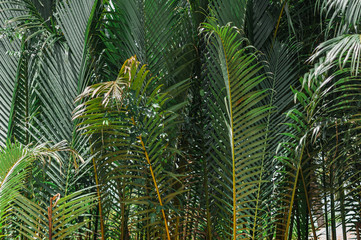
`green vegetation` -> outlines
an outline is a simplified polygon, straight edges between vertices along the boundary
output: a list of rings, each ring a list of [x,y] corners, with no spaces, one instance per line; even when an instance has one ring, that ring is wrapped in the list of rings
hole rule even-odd
[[[324,239],[336,240],[336,228],[343,230],[343,239],[351,239],[346,234],[361,232],[361,130],[361,58],[361,2],[353,0],[131,0],[0,0],[0,239],[169,239],[175,240],[198,239],[278,239],[317,239],[321,229],[325,229]]]

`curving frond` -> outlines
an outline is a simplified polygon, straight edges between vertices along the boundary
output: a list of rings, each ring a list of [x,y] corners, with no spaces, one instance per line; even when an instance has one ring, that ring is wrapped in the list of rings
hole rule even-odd
[[[358,75],[360,67],[361,45],[361,35],[357,34],[351,35],[343,35],[333,38],[322,43],[315,49],[315,53],[310,57],[310,61],[314,61],[317,59],[323,58],[323,62],[315,71],[316,76],[315,77],[323,75],[325,73],[333,67],[338,66],[341,70],[347,67],[352,75]]]
[[[324,13],[327,19],[329,19],[327,24],[328,30],[335,29],[337,35],[349,33],[349,29],[353,29],[351,31],[357,32],[359,28],[359,20],[361,17],[361,3],[357,0],[317,0],[318,8],[319,6],[320,11]]]
[[[5,221],[6,221],[9,214],[9,210],[11,207],[12,200],[20,193],[18,191],[22,188],[24,181],[27,176],[29,172],[25,170],[31,165],[31,160],[30,155],[26,156],[26,149],[19,144],[12,145],[8,144],[5,148],[1,148],[0,153],[0,218],[0,234],[3,238],[6,234],[4,231],[6,227]]]
[[[359,23],[361,4],[354,0],[307,0],[297,1],[239,0],[105,0],[2,0],[0,7],[0,238],[55,239],[268,239],[318,238],[318,228],[325,228],[327,238],[336,238],[336,228],[341,226],[345,240],[347,231],[355,232],[361,221],[360,112],[360,48]],[[71,142],[72,150],[62,144],[49,148],[40,142],[58,142],[64,140]],[[303,61],[310,56],[315,65],[310,69]]]
[[[14,30],[24,38],[25,42],[36,42],[39,38],[43,38],[47,42],[51,42],[61,38],[60,34],[54,24],[50,19],[52,18],[44,19],[37,6],[36,2],[29,0],[11,0],[7,1],[1,1],[0,5],[5,12],[11,13],[15,12],[15,14],[11,14],[6,21],[7,24],[14,26]],[[48,15],[48,13],[45,14]]]
[[[190,77],[193,62],[195,58],[196,50],[193,45],[194,43],[192,38],[198,26],[190,26],[193,22],[189,15],[188,2],[179,0],[169,0],[153,1],[137,0],[135,1],[115,1],[107,5],[109,11],[105,14],[104,27],[106,30],[102,37],[106,46],[106,54],[108,59],[109,71],[113,74],[112,78],[116,77],[119,69],[118,63],[123,62],[131,56],[136,55],[139,61],[143,64],[147,64],[150,71],[157,76],[158,80],[168,88]],[[184,101],[184,98],[180,98],[179,102]]]
[[[56,8],[56,13],[55,17],[59,24],[59,26],[64,35],[64,37],[74,59],[73,67],[76,69],[78,75],[75,77],[79,78],[82,61],[84,61],[85,47],[86,38],[89,33],[87,31],[88,25],[92,18],[92,11],[96,4],[97,0],[84,0],[78,1],[73,0],[69,1],[59,1]],[[78,84],[78,88],[80,88],[81,84]],[[77,91],[81,92],[82,88]]]
[[[4,229],[8,228],[9,224],[12,220],[13,213],[14,201],[23,194],[26,193],[30,175],[33,167],[36,161],[46,164],[50,161],[60,162],[60,158],[58,154],[59,151],[69,151],[64,142],[62,142],[49,148],[44,144],[38,145],[34,147],[25,146],[18,143],[12,144],[8,143],[6,147],[1,149],[0,154],[0,208],[1,235],[5,234]]]
[[[19,60],[21,53],[21,35],[16,33],[14,24],[9,24],[8,20],[20,14],[19,12],[13,11],[0,11],[0,71],[0,100],[2,104],[0,106],[0,146],[5,146],[8,133],[9,122],[12,105],[12,101]],[[2,9],[10,8],[13,6],[9,3],[1,3],[0,5]]]
[[[257,239],[264,234],[260,227],[265,224],[264,219],[259,219],[261,210],[257,204],[262,180],[262,160],[265,153],[267,132],[261,123],[269,114],[270,107],[260,104],[267,95],[266,90],[257,90],[257,86],[265,79],[262,75],[257,75],[261,69],[254,54],[247,53],[250,49],[244,48],[242,39],[236,28],[229,26],[219,27],[213,21],[209,23],[201,25],[206,33],[207,47],[209,54],[206,61],[206,67],[209,71],[208,75],[206,104],[210,117],[207,127],[208,135],[207,163],[209,176],[210,196],[213,232],[218,232],[221,238],[228,238],[237,239],[241,237],[252,239]]]

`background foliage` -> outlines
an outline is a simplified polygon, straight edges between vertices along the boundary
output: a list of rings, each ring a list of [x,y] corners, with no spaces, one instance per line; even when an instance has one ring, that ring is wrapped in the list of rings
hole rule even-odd
[[[356,232],[361,230],[360,101],[361,86],[360,75],[361,38],[359,33],[361,4],[353,0],[271,0],[12,0],[0,0],[0,236],[4,239],[256,239],[316,239],[322,235],[327,239],[336,239],[336,228],[342,229],[343,239],[357,239]]]

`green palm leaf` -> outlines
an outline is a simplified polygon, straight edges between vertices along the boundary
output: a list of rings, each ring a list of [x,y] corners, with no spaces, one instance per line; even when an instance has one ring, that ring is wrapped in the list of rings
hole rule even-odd
[[[294,91],[301,108],[291,110],[287,115],[292,119],[293,123],[286,124],[294,133],[286,133],[290,140],[282,144],[286,151],[278,157],[284,165],[278,176],[278,182],[280,182],[279,191],[284,193],[284,203],[279,205],[287,212],[283,224],[280,223],[279,228],[284,229],[283,233],[279,230],[279,237],[286,239],[292,235],[292,222],[297,222],[297,228],[302,229],[300,220],[295,219],[296,216],[303,221],[306,227],[310,222],[314,236],[316,235],[314,219],[312,206],[318,204],[317,202],[313,203],[312,195],[316,190],[310,188],[312,177],[317,168],[322,168],[322,162],[318,165],[320,153],[324,156],[328,154],[330,159],[336,159],[341,158],[342,154],[337,149],[342,148],[347,152],[353,145],[343,145],[342,140],[338,140],[341,133],[337,129],[337,124],[352,124],[347,120],[340,120],[344,117],[349,118],[354,118],[355,110],[357,106],[356,102],[359,97],[359,83],[357,78],[346,76],[350,73],[350,69],[344,69],[328,77],[324,76],[316,78],[311,78],[313,70],[302,79],[302,83],[304,87],[303,91]],[[334,143],[326,145],[321,136],[327,134],[326,132],[335,128],[334,122],[336,125],[336,132],[326,140]],[[303,208],[308,210],[302,216],[300,212],[295,213],[294,208],[299,208],[303,203]],[[333,214],[333,224],[332,228],[336,232],[335,217]],[[333,171],[335,167],[330,167],[322,170],[323,171]],[[305,227],[306,232],[301,232],[302,236],[307,236],[308,231]],[[283,173],[287,173],[287,177],[282,177]],[[334,202],[332,195],[331,196],[331,202]],[[348,164],[342,163],[343,167]],[[332,166],[335,161],[331,161]],[[334,214],[334,209],[330,212]],[[315,69],[319,68],[316,64]],[[325,191],[321,189],[318,191]]]
[[[93,160],[99,184],[98,193],[100,198],[103,224],[102,237],[110,236],[113,238],[126,237],[134,231],[138,231],[151,238],[170,238],[173,226],[167,224],[172,220],[169,214],[173,214],[170,207],[173,199],[180,193],[180,189],[173,189],[176,178],[168,173],[172,168],[170,164],[165,165],[165,159],[171,153],[167,149],[167,131],[175,122],[176,115],[172,112],[177,110],[181,106],[174,106],[168,109],[163,109],[170,96],[160,91],[161,86],[157,86],[154,78],[148,78],[149,72],[145,67],[138,68],[139,64],[134,57],[124,63],[116,81],[100,83],[89,87],[77,99],[85,101],[77,107],[74,118],[82,119],[81,126],[91,138],[94,153],[98,156]],[[133,226],[129,230],[124,227],[129,224]],[[121,231],[115,229],[118,225]]]
[[[246,24],[247,30],[248,30],[247,35],[251,42],[257,49],[261,50],[265,45],[269,43],[272,37],[272,34],[276,25],[277,19],[274,5],[270,1],[262,0],[255,0],[251,1],[248,1]]]
[[[139,61],[143,64],[147,64],[151,72],[157,75],[158,79],[168,88],[188,78],[190,74],[188,66],[193,63],[195,51],[191,39],[193,33],[189,27],[190,21],[188,13],[188,2],[177,0],[150,1],[140,0],[134,1],[116,1],[106,7],[110,9],[103,24],[106,29],[106,34],[103,34],[107,51],[106,52],[111,68],[109,68],[114,78],[117,74],[119,69],[118,62],[123,62],[131,56],[136,55]],[[185,58],[190,61],[183,62]],[[194,26],[194,30],[199,26]]]
[[[50,204],[47,208],[45,204],[38,204],[22,196],[16,198],[14,202],[14,212],[22,222],[20,223],[16,223],[22,236],[29,238],[44,239],[65,239],[70,237],[79,236],[78,230],[88,223],[90,219],[85,219],[79,223],[79,218],[85,215],[95,206],[96,196],[94,193],[86,193],[86,190],[81,190],[63,197],[60,194],[50,198]]]
[[[46,144],[42,144],[31,148],[17,143],[13,144],[9,144],[4,148],[1,149],[0,158],[1,165],[0,176],[0,200],[1,228],[2,234],[4,234],[3,229],[8,227],[9,223],[11,221],[13,214],[12,210],[10,211],[14,206],[14,200],[21,196],[27,189],[27,184],[28,178],[31,172],[31,165],[32,167],[37,160],[44,164],[49,160],[58,162],[61,159],[57,153],[59,151],[68,151],[64,142],[62,142],[50,148],[46,147]]]
[[[246,19],[247,0],[243,0],[219,1],[215,0],[217,1],[213,1],[210,5],[211,9],[214,11],[216,19],[218,20],[221,26],[226,25],[226,24],[231,22],[237,27],[240,29],[244,30],[245,19]]]
[[[258,237],[252,235],[258,227],[251,224],[258,223],[257,194],[261,182],[262,168],[262,162],[265,152],[267,132],[260,122],[268,117],[270,107],[262,106],[261,102],[268,94],[264,91],[255,90],[264,78],[256,75],[260,70],[255,55],[247,53],[248,48],[242,48],[243,43],[236,28],[228,26],[219,27],[212,23],[202,25],[207,34],[209,57],[206,65],[209,70],[208,76],[209,80],[207,107],[210,114],[210,122],[207,129],[210,133],[208,137],[209,141],[208,159],[210,167],[209,171],[210,177],[209,182],[212,189],[211,201],[214,202],[213,211],[215,218],[213,225],[216,230],[222,233],[223,238],[237,239],[243,236],[256,239]]]
[[[1,58],[0,63],[0,100],[2,104],[0,106],[0,145],[5,147],[6,140],[8,133],[8,124],[10,116],[12,95],[14,90],[14,81],[16,74],[17,65],[19,58],[17,53],[20,49],[20,45],[18,40],[14,40],[11,42],[7,39],[1,39],[0,44],[0,54]]]

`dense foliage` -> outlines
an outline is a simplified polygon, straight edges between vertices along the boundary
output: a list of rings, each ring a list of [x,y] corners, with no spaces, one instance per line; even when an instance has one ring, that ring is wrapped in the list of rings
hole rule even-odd
[[[327,239],[336,239],[336,229],[342,229],[343,239],[357,239],[361,231],[361,153],[360,147],[361,105],[361,38],[360,32],[361,2],[353,0],[120,0],[0,0],[0,239],[297,239],[317,239],[321,234]]]

